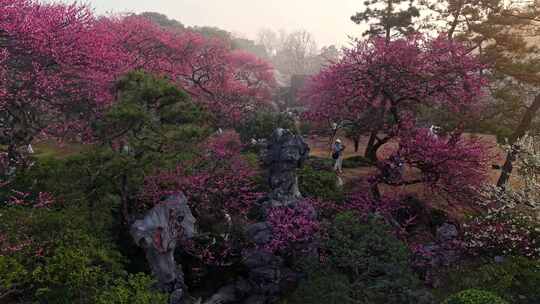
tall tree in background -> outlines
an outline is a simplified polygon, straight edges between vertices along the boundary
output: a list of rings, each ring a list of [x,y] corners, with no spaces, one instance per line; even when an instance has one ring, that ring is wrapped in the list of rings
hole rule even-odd
[[[313,69],[313,61],[312,59],[318,55],[317,45],[311,33],[304,30],[300,30],[288,34],[277,51],[275,57],[275,65],[287,74],[296,75],[309,74]]]
[[[262,46],[274,66],[283,76],[287,78],[286,83],[292,76],[299,75],[312,75],[318,73],[322,67],[328,64],[328,62],[334,62],[338,60],[340,53],[338,49],[333,45],[326,46],[319,49],[315,40],[312,34],[304,30],[300,30],[289,33],[283,30],[277,32],[270,29],[261,29],[257,35],[256,44]]]
[[[269,56],[274,56],[279,48],[282,46],[282,42],[285,38],[286,34],[283,30],[278,33],[271,29],[263,28],[257,34],[256,43],[263,46],[265,48],[266,52]]]
[[[171,19],[167,16],[163,14],[155,12],[143,12],[143,13],[132,15],[145,18],[171,31],[186,32],[196,32],[208,38],[218,38],[231,45],[232,48],[247,51],[261,58],[268,58],[268,56],[263,45],[258,44],[254,41],[229,32],[218,27],[202,26],[185,26],[179,20]]]
[[[169,19],[166,15],[155,12],[144,12],[140,14],[137,15],[139,16],[148,19],[161,26],[170,28],[174,28],[178,30],[185,30],[186,28],[181,22],[173,19]]]
[[[540,12],[537,0],[532,2],[516,0],[511,1],[493,0],[457,0],[435,1],[426,0],[421,3],[431,11],[431,24],[436,24],[435,29],[446,32],[449,38],[464,41],[469,44],[471,51],[477,52],[489,68],[489,74],[492,80],[490,106],[487,110],[482,121],[483,131],[497,134],[500,139],[506,139],[511,146],[527,133],[536,133],[538,122],[535,118],[540,106],[540,95],[537,90],[540,85],[540,55],[539,51],[540,41],[537,37],[540,33]],[[511,149],[508,153],[498,183],[501,187],[506,185],[513,169],[513,162],[518,151]]]
[[[368,0],[364,2],[365,10],[357,13],[351,17],[352,21],[358,24],[365,24],[369,25],[369,29],[363,34],[370,36],[384,36],[388,42],[393,37],[401,35],[401,36],[409,34],[415,31],[414,23],[414,19],[420,16],[419,10],[414,6],[414,0]]]

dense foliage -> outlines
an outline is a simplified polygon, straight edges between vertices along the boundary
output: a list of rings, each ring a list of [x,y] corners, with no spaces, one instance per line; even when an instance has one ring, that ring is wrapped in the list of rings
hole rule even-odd
[[[371,217],[362,223],[353,213],[343,213],[338,215],[328,228],[323,247],[327,254],[321,265],[308,265],[309,273],[308,280],[301,285],[294,298],[309,303],[349,303],[429,303],[430,296],[421,292],[419,282],[408,266],[408,248],[394,236],[387,225],[379,219]]]
[[[247,143],[253,140],[260,140],[269,138],[274,130],[277,128],[294,129],[294,121],[292,117],[286,113],[282,113],[262,110],[255,113],[247,117],[236,129],[240,135],[243,142]]]
[[[506,304],[507,302],[498,297],[492,293],[480,290],[470,289],[471,290],[466,290],[454,295],[447,299],[444,303],[447,304],[489,304],[487,303],[496,304]]]
[[[132,70],[143,69],[149,72],[166,76],[189,93],[199,103],[214,113],[216,118],[223,124],[240,118],[243,114],[254,110],[254,106],[267,100],[274,82],[271,66],[251,54],[231,49],[224,41],[216,38],[208,38],[190,31],[180,32],[162,27],[143,17],[109,18],[97,18],[88,7],[78,5],[44,4],[31,0],[6,0],[1,2],[0,13],[3,17],[0,21],[2,48],[0,59],[0,74],[2,78],[0,90],[2,115],[0,122],[1,143],[8,146],[9,159],[13,166],[24,159],[19,149],[40,135],[61,136],[71,135],[77,138],[89,140],[92,134],[89,127],[95,118],[116,99],[111,88],[122,75]]]
[[[296,290],[282,289],[285,303],[427,303],[463,304],[504,303],[531,304],[540,302],[540,183],[540,157],[535,113],[540,109],[537,48],[528,46],[516,32],[538,33],[539,10],[526,4],[512,9],[513,1],[445,1],[367,1],[365,10],[352,18],[355,23],[370,25],[367,39],[355,41],[340,53],[335,47],[322,48],[320,55],[309,32],[279,33],[261,31],[259,44],[210,26],[186,26],[157,13],[97,16],[89,6],[30,0],[0,0],[0,303],[139,303],[169,303],[169,294],[154,279],[143,250],[135,245],[130,234],[130,225],[170,195],[184,192],[196,222],[196,234],[191,240],[178,239],[174,256],[185,275],[186,299],[197,304],[217,290],[245,292],[268,282],[251,282],[258,274],[272,282],[282,275],[298,284]],[[291,146],[272,151],[283,160],[272,168],[278,179],[296,178],[302,197],[285,201],[264,200],[269,189],[258,154],[275,128],[288,128],[311,145],[313,155],[290,171]],[[337,136],[348,139],[343,172],[334,172],[327,148]],[[433,37],[418,33],[419,3],[440,15],[428,28],[448,27]],[[272,65],[252,53],[268,58],[289,76],[316,72],[301,91],[305,75],[292,76],[292,89],[277,88]],[[503,153],[507,155],[497,185],[490,185],[491,166]],[[509,138],[501,148],[488,143],[485,135],[470,134],[478,129]],[[276,110],[296,98],[299,89],[304,102],[301,107]],[[278,268],[265,268],[261,260],[268,260]],[[364,155],[352,154],[365,145]]]
[[[520,256],[516,257],[508,257],[501,261],[496,261],[493,259],[488,259],[483,261],[477,265],[455,266],[447,270],[444,276],[444,281],[447,287],[442,294],[454,293],[471,288],[489,291],[504,299],[510,303],[529,304],[536,303],[540,298],[540,292],[535,288],[540,280],[540,265],[538,260],[532,260]]]

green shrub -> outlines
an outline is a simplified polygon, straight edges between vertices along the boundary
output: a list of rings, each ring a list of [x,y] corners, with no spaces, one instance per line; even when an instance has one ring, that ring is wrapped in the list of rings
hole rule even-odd
[[[507,302],[496,295],[490,292],[476,289],[469,289],[458,293],[448,298],[443,304],[509,304]]]
[[[307,165],[298,172],[300,192],[305,196],[321,199],[327,201],[342,201],[344,198],[344,194],[342,188],[338,186],[336,173],[327,171],[317,170],[310,166]]]
[[[0,299],[19,290],[27,284],[28,280],[28,273],[23,265],[15,258],[7,256],[0,256]]]
[[[24,301],[39,299],[48,303],[94,303],[95,297],[124,271],[123,266],[124,259],[112,245],[105,230],[108,226],[103,223],[92,225],[86,210],[74,207],[54,210],[16,207],[0,208],[0,228],[2,240],[0,250],[4,250],[0,259],[0,276],[2,292],[15,289],[18,291],[12,294]]]
[[[306,162],[306,166],[309,166],[316,170],[331,171],[333,170],[334,162],[334,160],[327,158],[318,157],[314,156],[310,156]]]
[[[429,226],[433,228],[434,231],[436,231],[436,227],[437,228],[441,226],[445,223],[448,223],[449,219],[449,217],[446,211],[439,209],[430,209],[429,212]]]
[[[252,139],[268,139],[276,128],[281,128],[294,130],[294,122],[292,118],[286,114],[282,113],[267,111],[260,111],[255,113],[242,122],[240,125],[235,128],[240,135],[241,140],[245,143],[250,141]]]
[[[96,297],[100,292],[104,288],[112,283],[114,277],[118,275],[121,269],[118,253],[102,245],[90,236],[78,235],[80,239],[75,242],[72,240],[53,249],[54,253],[50,256],[45,258],[43,264],[38,265],[32,271],[32,284],[36,286],[35,297],[39,299],[44,300],[48,303],[94,303]]]
[[[142,273],[137,273],[139,274],[131,275],[126,279],[120,278],[115,281],[114,286],[100,294],[96,300],[95,304],[166,304],[168,301],[168,295],[158,291],[153,287],[154,281],[152,278],[147,275]]]
[[[344,159],[342,164],[343,168],[354,168],[371,166],[371,162],[366,158],[362,156],[352,156],[354,157],[349,157]]]
[[[305,135],[310,134],[313,129],[313,128],[312,124],[308,121],[301,121],[299,126],[300,134]]]
[[[61,159],[52,157],[38,159],[30,169],[18,173],[7,191],[3,193],[0,188],[0,199],[6,195],[10,195],[9,191],[12,189],[35,194],[41,192],[51,193],[54,197],[58,198],[57,202],[68,201],[70,206],[81,206],[87,204],[97,207],[99,201],[110,195],[118,193],[118,172],[125,172],[124,168],[129,162],[113,153],[110,149],[99,149],[95,148],[76,155],[72,155]],[[62,207],[57,203],[56,208]]]
[[[357,302],[351,296],[353,287],[347,276],[336,271],[318,264],[314,264],[305,268],[309,279],[306,281],[302,282],[289,299],[292,304],[313,304],[317,303],[334,304],[352,304]]]
[[[444,277],[444,290],[440,290],[442,298],[449,293],[453,293],[463,290],[473,288],[489,291],[498,295],[510,303],[523,304],[527,304],[540,303],[540,292],[537,287],[540,286],[540,260],[532,260],[522,257],[507,257],[503,262],[497,263],[492,260],[477,266],[459,267],[449,269]]]
[[[305,267],[308,274],[308,280],[304,281],[290,299],[295,303],[321,304],[326,303],[351,303],[384,304],[388,303],[407,304],[432,303],[432,296],[423,290],[419,281],[408,266],[408,252],[406,246],[390,233],[390,229],[383,221],[377,218],[369,218],[366,223],[362,223],[351,213],[343,213],[338,215],[328,229],[328,236],[323,244],[323,250],[329,253],[326,264],[310,263]]]

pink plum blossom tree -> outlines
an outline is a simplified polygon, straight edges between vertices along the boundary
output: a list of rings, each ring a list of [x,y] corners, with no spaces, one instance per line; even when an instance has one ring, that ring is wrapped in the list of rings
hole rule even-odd
[[[394,186],[400,186],[422,183],[439,192],[464,195],[484,181],[487,174],[486,146],[477,140],[465,138],[459,128],[450,132],[449,136],[436,136],[420,125],[418,114],[421,107],[443,110],[470,116],[481,109],[484,92],[487,81],[483,74],[484,67],[466,47],[441,35],[435,39],[419,35],[413,35],[406,38],[389,41],[382,38],[372,38],[365,41],[358,41],[354,47],[344,50],[344,57],[312,78],[303,95],[309,109],[306,117],[321,122],[336,123],[340,126],[351,125],[370,135],[365,155],[380,170],[371,180],[375,196],[379,196],[377,185],[383,183]],[[390,142],[399,146],[386,159],[380,159],[378,152],[382,146]],[[409,178],[402,173],[407,169],[412,169],[415,173]]]
[[[456,112],[466,113],[480,106],[482,93],[487,81],[482,75],[482,65],[463,45],[446,39],[442,36],[433,39],[418,35],[388,42],[382,38],[374,38],[363,41],[357,41],[355,46],[349,49],[344,49],[344,57],[335,64],[329,66],[311,79],[303,94],[309,110],[307,117],[317,121],[325,121],[342,126],[350,124],[354,125],[371,136],[366,151],[366,156],[373,161],[377,161],[377,151],[383,145],[398,136],[397,130],[415,126],[415,111],[419,106],[440,107]]]

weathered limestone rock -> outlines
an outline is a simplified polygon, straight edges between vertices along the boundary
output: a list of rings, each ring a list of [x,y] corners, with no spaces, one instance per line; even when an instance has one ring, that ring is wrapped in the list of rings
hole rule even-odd
[[[144,249],[145,253],[153,274],[157,279],[160,290],[171,293],[171,304],[181,303],[185,288],[183,273],[180,266],[176,264],[174,257],[174,253],[178,240],[184,240],[192,238],[195,233],[195,220],[187,203],[187,198],[181,193],[169,197],[163,202],[160,203],[153,208],[141,219],[136,221],[132,224],[130,232],[136,244]]]
[[[302,166],[309,156],[309,147],[304,141],[301,136],[295,135],[290,131],[285,129],[276,129],[273,133],[271,139],[267,144],[267,148],[262,151],[262,158],[264,167],[268,170],[268,180],[271,191],[268,196],[269,200],[285,203],[298,199],[302,197],[298,187],[298,179],[295,171]]]
[[[442,242],[452,240],[458,237],[459,234],[456,226],[452,224],[446,223],[445,223],[439,227],[436,232],[437,236],[437,240],[441,241]]]
[[[309,155],[310,149],[301,136],[295,135],[291,131],[283,129],[276,129],[262,154],[263,164],[268,171],[268,181],[271,191],[262,202],[261,206],[263,217],[261,222],[250,225],[247,229],[247,235],[257,247],[244,254],[245,265],[249,269],[248,280],[252,287],[251,295],[244,303],[274,303],[284,291],[291,288],[301,276],[285,266],[283,258],[268,252],[263,249],[272,239],[272,227],[266,220],[269,208],[278,207],[285,207],[295,208],[302,196],[299,190],[296,170],[302,167]]]
[[[266,148],[261,151],[263,166],[268,170],[268,181],[271,191],[260,203],[258,207],[262,216],[260,222],[249,225],[246,229],[246,236],[256,247],[243,252],[243,258],[247,271],[246,277],[241,279],[234,284],[228,285],[222,288],[204,304],[242,303],[247,304],[260,304],[275,303],[284,292],[295,286],[301,276],[287,267],[284,258],[267,251],[264,246],[271,242],[273,237],[271,224],[267,221],[268,209],[276,207],[287,207],[294,208],[302,197],[298,185],[296,170],[302,167],[309,154],[309,148],[300,135],[294,135],[290,130],[276,129],[270,139],[266,144]]]

